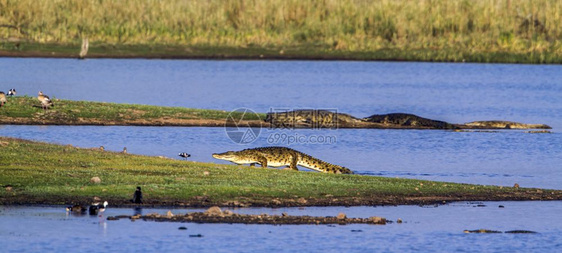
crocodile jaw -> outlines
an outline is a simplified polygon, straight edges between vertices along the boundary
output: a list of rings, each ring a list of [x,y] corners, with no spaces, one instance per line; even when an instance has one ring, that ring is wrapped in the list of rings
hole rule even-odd
[[[227,151],[229,152],[221,153],[215,153],[211,156],[213,156],[213,158],[218,159],[229,161],[238,164],[242,164],[255,163],[256,161],[251,160],[247,159],[243,159],[240,155],[235,154],[235,152],[231,151]]]

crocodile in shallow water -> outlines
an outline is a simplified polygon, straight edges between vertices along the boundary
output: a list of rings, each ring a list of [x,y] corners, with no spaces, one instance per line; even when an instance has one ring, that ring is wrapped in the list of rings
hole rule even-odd
[[[253,165],[258,163],[264,168],[268,166],[277,167],[287,166],[291,169],[298,170],[297,165],[305,167],[314,170],[326,173],[343,174],[353,174],[353,172],[347,168],[337,165],[331,164],[293,149],[284,147],[263,147],[261,148],[246,149],[239,151],[230,151],[223,153],[217,153],[213,154],[213,158],[225,160],[238,164],[249,164]]]
[[[388,114],[384,114],[380,115],[376,114],[362,119],[367,122],[379,123],[387,125],[396,125],[414,127],[419,128],[442,129],[454,129],[459,128],[454,125],[443,121],[434,120],[421,117],[413,114],[399,113],[392,113]]]
[[[476,128],[497,129],[551,129],[551,127],[547,125],[543,124],[527,124],[515,122],[507,121],[499,121],[495,120],[497,121],[477,121],[466,123],[463,125],[470,127]]]

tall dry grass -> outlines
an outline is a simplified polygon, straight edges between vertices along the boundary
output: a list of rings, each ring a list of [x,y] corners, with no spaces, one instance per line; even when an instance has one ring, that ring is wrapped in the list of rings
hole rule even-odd
[[[304,45],[324,47],[333,50],[361,51],[391,48],[404,50],[427,49],[460,49],[478,52],[549,52],[562,55],[562,0],[421,0],[417,1],[395,0],[203,0],[196,1],[178,0],[14,0],[0,0],[0,39],[15,37],[42,43],[68,43],[79,44],[85,36],[93,43],[197,45],[248,47],[286,47]]]

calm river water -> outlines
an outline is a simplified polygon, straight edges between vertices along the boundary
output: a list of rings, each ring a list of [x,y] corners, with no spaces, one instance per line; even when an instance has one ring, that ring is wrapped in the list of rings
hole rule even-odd
[[[562,189],[562,66],[481,64],[357,62],[274,61],[107,60],[28,59],[0,58],[0,91],[17,88],[18,94],[34,96],[41,90],[54,98],[232,110],[243,107],[259,112],[283,109],[331,109],[361,117],[382,113],[403,112],[456,123],[478,120],[509,120],[530,123],[543,123],[554,127],[551,134],[529,134],[524,131],[468,132],[401,130],[279,130],[261,129],[255,142],[243,145],[233,142],[224,128],[174,127],[26,126],[0,126],[0,135],[87,147],[105,146],[108,150],[120,151],[125,145],[130,153],[176,157],[179,152],[190,152],[194,161],[225,163],[211,158],[212,153],[262,146],[288,146],[330,162],[348,167],[360,174],[484,184]],[[3,207],[0,213],[0,241],[14,240],[14,249],[31,240],[36,250],[57,250],[68,245],[86,249],[85,241],[106,250],[121,244],[133,251],[142,249],[232,251],[235,244],[243,251],[259,251],[273,250],[290,252],[315,249],[338,252],[345,250],[422,251],[433,249],[448,251],[553,251],[561,246],[562,220],[554,212],[562,211],[561,202],[509,202],[503,210],[494,202],[481,209],[465,203],[433,208],[409,207],[380,207],[330,208],[305,208],[306,214],[337,215],[339,211],[365,216],[377,215],[393,219],[400,217],[412,222],[385,226],[285,226],[207,225],[188,224],[188,232],[177,231],[178,224],[121,221],[105,222],[83,217],[65,217],[60,208],[25,208]],[[461,230],[479,228],[502,230],[519,229],[537,230],[542,233],[530,235],[464,235]],[[16,229],[18,223],[35,225],[34,229]],[[204,238],[188,238],[189,233],[204,233]],[[47,229],[56,229],[50,234],[45,234]],[[67,229],[78,226],[84,229]]]
[[[69,250],[80,252],[92,251],[145,252],[149,251],[168,252],[376,252],[558,252],[562,246],[560,218],[562,202],[503,202],[457,203],[436,207],[399,206],[395,207],[318,207],[270,209],[262,208],[235,209],[234,212],[256,214],[266,213],[280,215],[283,211],[293,215],[335,216],[342,211],[350,217],[382,216],[395,221],[399,218],[403,220],[402,224],[395,223],[384,225],[288,225],[281,226],[265,225],[208,224],[132,221],[125,219],[117,221],[107,221],[104,217],[116,215],[132,215],[137,213],[132,209],[108,208],[103,217],[89,216],[76,217],[65,213],[64,206],[50,207],[0,207],[0,240],[3,252],[61,252]],[[532,234],[466,234],[463,230],[487,229],[505,232],[513,230],[530,230],[538,233]],[[165,214],[168,209],[144,209],[142,214],[155,213]],[[200,210],[172,209],[172,213],[179,214]],[[188,230],[178,230],[183,225]],[[191,237],[199,234],[203,237]]]

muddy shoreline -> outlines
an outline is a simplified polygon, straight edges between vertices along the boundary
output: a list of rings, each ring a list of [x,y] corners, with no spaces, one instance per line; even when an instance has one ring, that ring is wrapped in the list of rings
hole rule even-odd
[[[174,214],[169,210],[166,215],[161,215],[157,213],[153,213],[145,215],[127,215],[109,216],[107,220],[129,219],[133,221],[140,219],[146,221],[171,222],[211,223],[244,224],[259,224],[282,225],[290,224],[293,225],[314,225],[337,224],[343,225],[348,224],[361,224],[384,225],[391,222],[382,217],[374,216],[367,218],[348,218],[344,213],[340,213],[336,216],[329,216],[323,217],[303,215],[301,216],[295,216],[284,213],[280,215],[258,214],[259,215],[238,214],[228,210],[222,211],[218,206],[214,206],[203,212],[192,212],[184,214]]]
[[[58,125],[81,126],[166,126],[189,127],[236,127],[240,125],[252,127],[271,128],[276,128],[271,123],[258,120],[242,120],[236,124],[230,121],[207,119],[195,119],[191,120],[177,119],[138,120],[114,121],[106,121],[95,119],[81,119],[74,121],[48,120],[40,119],[20,118],[4,117],[0,116],[0,125]],[[428,130],[518,130],[540,129],[542,128],[512,128],[492,127],[474,126],[463,124],[453,124],[457,129],[437,129],[429,127],[419,126],[409,126],[394,124],[387,124],[368,122],[361,122],[357,123],[343,123],[338,125],[336,129],[383,129]],[[296,126],[292,129],[310,129],[315,128],[310,126]],[[544,131],[546,134],[550,131]]]
[[[206,196],[197,196],[190,199],[148,199],[142,204],[133,204],[128,200],[111,197],[103,199],[111,203],[112,207],[190,207],[197,208],[217,206],[224,207],[269,207],[273,208],[284,207],[331,206],[385,206],[408,205],[435,205],[446,204],[451,202],[468,201],[556,201],[562,200],[562,190],[551,190],[531,188],[519,188],[515,193],[511,194],[507,193],[501,194],[483,194],[447,196],[413,196],[383,195],[367,197],[336,197],[314,198],[274,198],[264,197],[260,198],[238,197],[225,201],[218,201]],[[54,205],[85,204],[91,202],[91,198],[79,197],[33,197],[21,196],[6,196],[0,197],[0,205]]]

